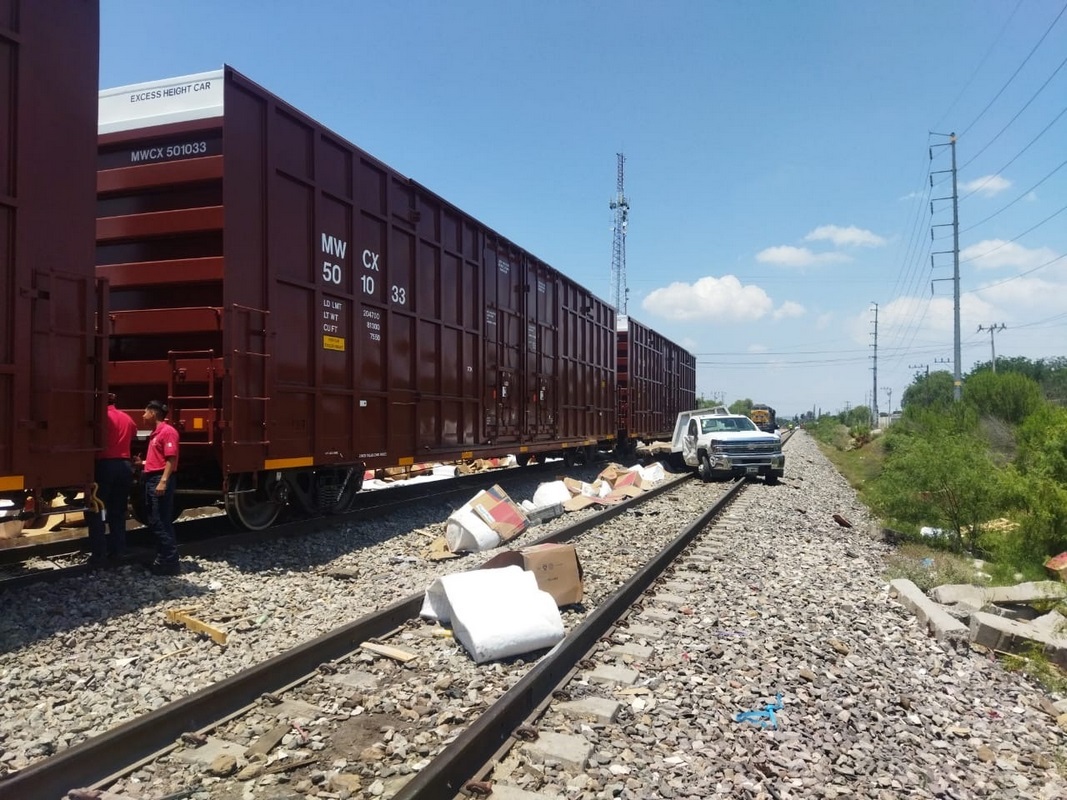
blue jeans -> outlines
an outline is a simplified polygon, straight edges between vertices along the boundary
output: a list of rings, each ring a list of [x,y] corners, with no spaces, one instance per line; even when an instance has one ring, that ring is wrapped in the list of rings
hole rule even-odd
[[[157,494],[156,490],[163,473],[145,474],[143,480],[145,496],[145,508],[147,509],[149,525],[157,541],[157,561],[164,564],[176,564],[179,559],[173,522],[173,509],[176,478],[173,473],[169,478],[162,494]]]
[[[101,459],[96,462],[94,477],[97,484],[97,497],[104,505],[104,515],[87,512],[88,536],[92,558],[99,560],[109,556],[119,556],[124,553],[126,545],[126,521],[130,490],[132,483],[132,467],[127,459]]]

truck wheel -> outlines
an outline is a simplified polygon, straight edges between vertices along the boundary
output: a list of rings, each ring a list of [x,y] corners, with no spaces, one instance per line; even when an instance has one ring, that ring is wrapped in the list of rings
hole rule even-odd
[[[699,456],[699,472],[700,476],[704,482],[709,482],[712,480],[713,474],[709,458],[706,453]]]
[[[775,471],[771,471],[766,474],[765,479],[765,483],[768,485],[774,485],[778,484],[781,477],[781,473]]]

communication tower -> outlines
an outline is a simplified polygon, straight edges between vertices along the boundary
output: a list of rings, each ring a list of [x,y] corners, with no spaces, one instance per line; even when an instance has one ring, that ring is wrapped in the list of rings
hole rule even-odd
[[[610,208],[614,211],[613,228],[613,241],[610,297],[617,311],[623,315],[627,314],[628,296],[628,289],[626,281],[626,250],[625,243],[628,220],[629,204],[624,192],[624,167],[625,157],[623,153],[617,153],[617,192],[615,197],[610,203]]]

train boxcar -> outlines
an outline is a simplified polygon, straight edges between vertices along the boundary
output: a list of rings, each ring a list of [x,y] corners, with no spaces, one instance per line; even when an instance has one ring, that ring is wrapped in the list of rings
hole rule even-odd
[[[423,187],[372,157],[227,66],[219,71],[101,92],[98,166],[97,275],[110,281],[110,385],[131,409],[154,397],[167,400],[183,439],[179,488],[184,504],[222,498],[233,521],[252,529],[268,526],[287,502],[316,513],[345,510],[361,484],[364,469],[424,461],[517,453],[521,458],[565,452],[615,438],[615,310],[587,290]]]
[[[0,215],[0,518],[32,514],[40,502],[61,493],[69,499],[92,482],[94,451],[98,446],[103,412],[101,338],[95,333],[102,294],[95,291],[93,265],[99,11],[97,0],[5,0],[0,9]]]
[[[630,317],[620,315],[617,320],[617,440],[621,449],[632,450],[638,441],[670,441],[678,413],[693,408],[696,402],[695,386],[696,376],[695,357],[682,347]]]

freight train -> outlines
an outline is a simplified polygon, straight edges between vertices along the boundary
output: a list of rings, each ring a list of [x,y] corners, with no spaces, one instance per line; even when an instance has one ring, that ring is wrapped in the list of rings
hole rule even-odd
[[[11,501],[7,513],[29,518],[51,496],[71,496],[90,480],[107,392],[137,421],[148,400],[165,399],[182,440],[178,506],[221,503],[234,523],[247,529],[267,528],[287,505],[313,515],[349,509],[367,470],[428,461],[516,455],[520,463],[559,455],[569,460],[608,448],[631,453],[636,441],[669,437],[677,412],[695,405],[695,356],[615,309],[593,293],[426,188],[371,156],[231,68],[99,92],[99,109],[71,104],[63,141],[75,138],[88,163],[68,164],[34,191],[50,197],[51,182],[65,185],[64,235],[47,237],[52,246],[77,232],[63,270],[79,280],[68,343],[55,344],[55,329],[34,314],[57,319],[54,291],[42,305],[40,281],[25,246],[3,264],[8,297],[33,297],[16,305],[24,317],[0,319],[0,356],[18,349],[45,357],[34,373],[0,366],[0,385],[22,405],[0,440],[0,497]],[[35,161],[25,102],[14,109],[28,129],[14,157]],[[49,69],[95,75],[95,67],[61,60]],[[87,117],[93,126],[95,154],[84,146]],[[17,423],[30,408],[36,423]],[[78,169],[95,179],[93,192]],[[36,445],[13,448],[36,435]]]

